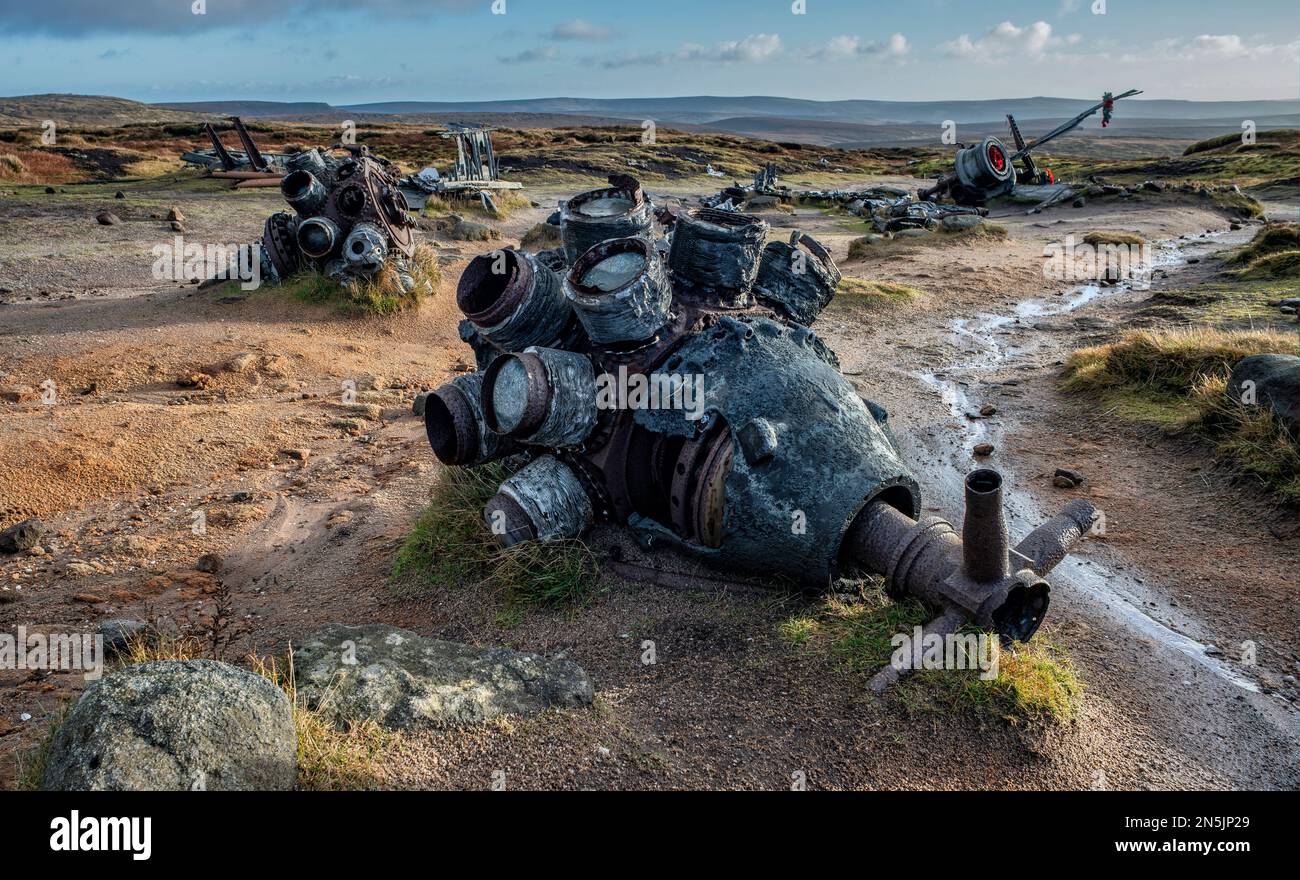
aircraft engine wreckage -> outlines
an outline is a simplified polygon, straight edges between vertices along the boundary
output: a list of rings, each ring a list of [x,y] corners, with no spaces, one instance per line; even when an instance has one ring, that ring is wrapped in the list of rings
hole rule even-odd
[[[347,285],[376,275],[387,265],[393,266],[404,289],[411,290],[415,283],[407,261],[414,255],[413,225],[393,167],[387,160],[371,155],[365,147],[348,146],[349,156],[336,156],[315,148],[292,155],[287,161],[281,191],[294,212],[276,212],[266,220],[261,241],[263,278],[275,283],[302,270],[314,270]]]
[[[1012,549],[1001,510],[1001,476],[989,469],[976,470],[966,481],[967,513],[960,532],[933,516],[919,520],[920,486],[902,459],[884,408],[859,396],[839,368],[837,357],[809,328],[834,295],[841,274],[822,245],[802,233],[763,245],[768,224],[752,215],[701,208],[677,213],[664,256],[650,201],[630,177],[612,177],[614,188],[584,193],[562,205],[562,238],[571,258],[541,260],[520,250],[500,250],[472,259],[459,281],[456,301],[467,317],[460,334],[476,353],[479,369],[447,383],[425,399],[426,434],[437,457],[448,465],[470,466],[521,453],[525,462],[485,507],[485,521],[502,544],[576,538],[599,520],[624,525],[645,547],[670,546],[726,569],[774,576],[821,589],[839,575],[883,574],[891,594],[917,596],[941,610],[926,632],[952,632],[968,620],[1019,642],[1033,637],[1047,609],[1050,589],[1044,578],[1093,524],[1093,505],[1076,500]],[[594,224],[637,234],[591,242]],[[650,389],[638,400],[606,394],[610,386]]]
[[[983,138],[978,144],[960,145],[954,160],[954,170],[941,176],[933,186],[918,192],[918,198],[923,201],[933,201],[947,195],[960,206],[981,206],[992,199],[1009,194],[1017,184],[1039,184],[1051,182],[1051,174],[1039,172],[1032,156],[1033,151],[1076,128],[1085,120],[1099,111],[1103,112],[1103,126],[1107,128],[1115,101],[1143,93],[1134,89],[1117,95],[1105,94],[1104,99],[1030,144],[1026,144],[1014,118],[1008,114],[1007,122],[1017,149],[1013,154],[1000,139],[991,136]],[[1016,162],[1022,163],[1022,171],[1016,172]]]

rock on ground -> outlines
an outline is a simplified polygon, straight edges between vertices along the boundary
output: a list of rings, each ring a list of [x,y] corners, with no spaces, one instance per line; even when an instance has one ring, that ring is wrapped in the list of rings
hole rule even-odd
[[[39,519],[27,519],[7,528],[0,532],[0,552],[15,553],[28,550],[37,545],[45,533],[45,528]]]
[[[314,708],[342,723],[351,720],[372,720],[394,730],[481,722],[505,714],[532,716],[552,706],[571,707],[590,705],[594,691],[584,670],[570,660],[548,660],[538,655],[496,647],[479,647],[421,637],[412,632],[379,623],[356,627],[331,623],[307,639],[294,655],[298,693]]]
[[[149,662],[125,667],[89,685],[53,739],[41,788],[48,790],[286,790],[295,785],[297,740],[290,705],[285,693],[268,680],[245,669],[211,660]]]
[[[1300,432],[1300,357],[1280,354],[1262,354],[1245,357],[1234,367],[1228,386],[1228,396],[1239,401],[1247,401],[1250,387],[1244,383],[1253,382],[1254,400],[1260,405],[1269,406],[1280,420],[1294,432]]]

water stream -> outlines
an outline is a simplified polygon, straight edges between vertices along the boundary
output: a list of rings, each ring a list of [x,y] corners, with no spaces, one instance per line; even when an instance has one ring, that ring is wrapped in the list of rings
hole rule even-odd
[[[1092,302],[1131,290],[1131,281],[1108,286],[1089,282],[1058,296],[1045,296],[1020,302],[1008,312],[982,314],[954,320],[948,328],[953,337],[970,342],[976,353],[936,370],[914,374],[918,380],[938,393],[954,418],[970,425],[959,454],[952,455],[942,473],[927,474],[951,509],[960,509],[965,475],[975,445],[1000,439],[997,427],[986,419],[967,417],[978,412],[980,404],[972,399],[969,388],[1025,358],[1033,349],[1032,344],[1004,341],[1015,329],[1031,330],[1025,323],[1067,314]],[[1075,594],[1137,635],[1183,655],[1215,675],[1247,691],[1258,692],[1258,687],[1228,662],[1206,653],[1208,646],[1151,617],[1144,606],[1155,594],[1132,576],[1103,561],[1072,556],[1054,570],[1052,579],[1058,591],[1067,585]],[[1004,488],[1008,526],[1013,537],[1022,536],[1056,512],[1042,509],[1021,480],[1008,479]],[[1152,245],[1152,268],[1168,270],[1187,264],[1189,247],[1221,242],[1230,233],[1215,233],[1188,241],[1166,241]]]

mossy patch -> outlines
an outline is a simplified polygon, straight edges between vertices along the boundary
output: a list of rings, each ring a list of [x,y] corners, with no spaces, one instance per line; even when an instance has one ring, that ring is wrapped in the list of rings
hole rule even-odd
[[[1064,649],[1039,636],[1027,645],[1017,644],[999,650],[996,677],[983,679],[977,669],[919,671],[893,686],[910,710],[972,713],[1005,719],[1009,722],[1064,723],[1075,718],[1083,688]],[[866,584],[853,598],[833,597],[806,611],[779,622],[778,634],[788,643],[825,656],[854,676],[870,676],[889,664],[896,648],[892,638],[899,632],[910,636],[934,614],[917,600],[891,601],[877,583]]]
[[[393,267],[387,265],[373,278],[346,286],[317,272],[312,271],[300,273],[283,281],[276,289],[284,295],[304,302],[331,305],[344,314],[356,316],[396,314],[417,307],[424,297],[436,291],[441,279],[441,270],[436,253],[426,245],[419,245],[410,264],[410,271],[415,283],[410,291],[404,290]]]
[[[836,290],[836,294],[831,303],[831,307],[838,305],[842,307],[873,309],[900,305],[921,297],[922,292],[914,288],[894,282],[862,279],[845,276],[841,280]]]

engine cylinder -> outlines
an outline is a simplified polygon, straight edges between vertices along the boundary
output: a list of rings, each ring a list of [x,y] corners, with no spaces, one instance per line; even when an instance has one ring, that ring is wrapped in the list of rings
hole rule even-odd
[[[291,207],[302,217],[309,217],[318,213],[326,203],[328,196],[326,188],[311,170],[296,170],[286,175],[281,182],[282,194]]]
[[[659,257],[647,239],[632,237],[604,241],[589,249],[573,266],[563,284],[564,293],[592,341],[604,345],[642,342],[653,338],[668,321],[672,292]]]
[[[552,345],[559,341],[572,317],[572,311],[564,296],[559,277],[532,256],[512,249],[503,249],[478,256],[471,260],[458,282],[456,298],[459,307],[488,342],[505,351],[519,351],[531,345]]]
[[[595,427],[597,417],[595,373],[590,359],[580,354],[557,349],[530,347],[521,353],[503,355],[492,362],[484,374],[483,407],[487,427],[496,433],[534,445],[556,448],[575,446],[587,438]]]
[[[296,236],[300,250],[309,258],[319,260],[331,254],[339,243],[340,231],[336,223],[327,217],[315,216],[302,221],[298,226]]]
[[[536,459],[501,484],[499,492],[485,507],[484,518],[491,532],[504,547],[525,541],[536,540],[544,541],[577,538],[594,522],[594,512],[590,497],[574,470],[553,456],[545,455]]]

